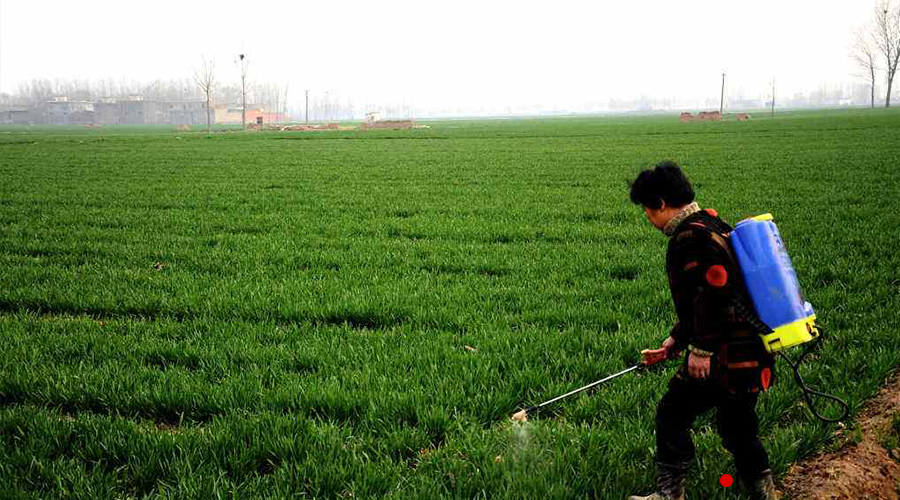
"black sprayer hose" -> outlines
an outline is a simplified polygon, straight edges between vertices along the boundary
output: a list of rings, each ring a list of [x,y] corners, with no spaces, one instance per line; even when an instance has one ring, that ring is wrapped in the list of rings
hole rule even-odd
[[[847,402],[833,395],[827,394],[813,389],[807,386],[800,373],[799,369],[801,364],[805,357],[818,347],[822,340],[821,333],[818,338],[806,346],[802,354],[797,359],[795,363],[782,351],[777,352],[792,368],[795,380],[803,391],[803,395],[808,407],[813,415],[817,418],[825,422],[834,423],[844,420],[849,414],[849,406]],[[830,400],[835,402],[842,407],[842,412],[840,416],[836,418],[831,418],[825,417],[819,413],[813,401],[813,396]],[[817,327],[818,330],[822,331],[822,327]]]

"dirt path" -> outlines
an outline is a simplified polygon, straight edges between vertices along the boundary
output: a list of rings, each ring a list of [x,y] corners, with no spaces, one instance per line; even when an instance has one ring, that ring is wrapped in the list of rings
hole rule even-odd
[[[862,434],[850,433],[856,437],[836,451],[815,456],[792,466],[781,486],[784,499],[838,500],[850,499],[900,500],[900,451],[895,444],[890,452],[885,446],[885,437],[891,433],[892,419],[900,413],[900,373],[894,375],[872,400],[868,402],[856,420],[856,426]]]

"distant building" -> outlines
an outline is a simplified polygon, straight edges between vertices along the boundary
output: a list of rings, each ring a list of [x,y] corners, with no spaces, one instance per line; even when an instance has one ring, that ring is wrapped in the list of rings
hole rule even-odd
[[[105,98],[95,103],[95,120],[96,124],[107,125],[119,124],[121,117],[121,107],[119,103],[112,99],[107,99]]]
[[[156,103],[151,101],[135,100],[126,100],[120,102],[120,123],[131,125],[151,125],[160,124],[158,107]]]
[[[728,99],[726,108],[735,110],[740,109],[754,109],[763,108],[765,103],[763,99],[757,98],[738,98],[734,99]]]
[[[160,103],[163,112],[168,112],[168,123],[174,125],[194,125],[205,124],[207,119],[205,101],[169,101]],[[210,121],[214,123],[214,114],[210,112]]]
[[[95,104],[95,116],[97,124],[106,125],[128,124],[133,125],[154,124],[158,123],[156,113],[156,108],[154,103],[136,99],[118,100],[102,100]]]
[[[205,100],[161,101],[147,101],[141,96],[136,95],[121,99],[105,97],[95,102],[81,101],[72,101],[65,97],[58,97],[28,108],[5,108],[0,111],[0,124],[38,124],[61,125],[83,124],[88,125],[204,125],[208,120]],[[263,105],[248,106],[246,113],[247,124],[257,123],[260,118],[265,124],[285,122],[285,114],[268,112]],[[241,123],[241,106],[228,106],[222,105],[213,107],[210,117],[212,123]]]
[[[55,125],[84,124],[90,124],[94,123],[94,103],[86,101],[69,101],[67,97],[56,97],[44,103],[38,107],[38,113],[39,119],[34,121],[42,124]]]
[[[0,124],[5,125],[27,125],[35,123],[31,110],[24,108],[11,108],[0,111]]]
[[[268,112],[264,106],[256,105],[248,105],[246,109],[245,118],[247,124],[257,123],[260,116],[265,124],[285,122],[285,118],[284,114]],[[240,105],[219,105],[214,107],[215,117],[214,123],[219,124],[242,124],[242,110]],[[205,115],[203,123],[205,123]]]
[[[94,105],[97,124],[159,125],[163,124],[180,125],[193,125],[206,123],[205,101],[148,101],[138,98],[131,98],[126,100],[118,101],[107,99],[102,99]]]

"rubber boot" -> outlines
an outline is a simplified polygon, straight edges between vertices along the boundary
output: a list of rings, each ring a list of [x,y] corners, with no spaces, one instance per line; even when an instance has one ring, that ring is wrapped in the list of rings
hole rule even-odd
[[[684,488],[687,475],[687,468],[657,463],[657,485],[658,491],[648,496],[630,496],[627,500],[684,500]]]
[[[752,500],[778,500],[778,496],[775,487],[772,472],[767,469],[759,476],[749,483],[748,487]]]

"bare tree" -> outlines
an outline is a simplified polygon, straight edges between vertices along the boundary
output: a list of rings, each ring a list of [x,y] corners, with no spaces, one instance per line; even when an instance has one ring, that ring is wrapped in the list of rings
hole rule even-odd
[[[141,89],[139,93],[144,99],[154,101],[159,101],[163,99],[163,84],[162,80],[158,79],[147,84],[142,84]]]
[[[249,60],[246,55],[242,53],[243,54],[239,54],[237,63],[240,70],[241,89],[242,107],[242,128],[246,130],[246,99],[248,87],[248,78]]]
[[[851,48],[851,58],[863,72],[860,76],[867,78],[870,83],[871,108],[875,109],[875,93],[876,73],[878,69],[876,61],[877,55],[871,27],[858,28],[854,33],[854,42]]]
[[[890,107],[893,80],[900,60],[900,4],[894,6],[891,0],[881,0],[876,8],[875,23],[873,37],[878,50],[884,58],[887,87],[885,101],[885,108]]]
[[[233,104],[240,101],[241,89],[239,85],[234,83],[224,83],[219,85],[217,94],[220,100],[224,101],[227,104]]]
[[[269,93],[269,97],[267,101],[267,108],[270,114],[274,113],[277,117],[279,110],[281,94],[279,86],[276,84],[270,84],[268,89]]]
[[[206,99],[207,133],[211,133],[211,95],[213,94],[216,84],[214,73],[214,61],[208,61],[204,56],[202,59],[202,66],[194,71],[194,81],[203,93]]]
[[[21,82],[18,87],[19,94],[23,96],[26,103],[30,105],[37,105],[50,99],[56,92],[52,82],[47,79],[33,79],[29,82]]]

